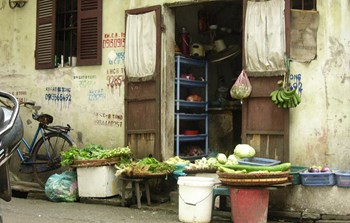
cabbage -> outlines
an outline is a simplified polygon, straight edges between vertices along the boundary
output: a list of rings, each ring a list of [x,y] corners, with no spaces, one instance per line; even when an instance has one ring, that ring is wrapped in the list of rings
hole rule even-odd
[[[234,164],[238,164],[238,157],[237,159],[236,155],[232,154],[228,156],[226,164],[230,164],[228,165]]]
[[[218,162],[216,158],[215,157],[211,157],[207,160],[208,164],[212,165],[213,164],[217,164]]]
[[[227,162],[227,158],[225,154],[221,153],[218,153],[217,158],[218,162],[221,164],[225,164]]]
[[[255,156],[256,152],[254,148],[247,144],[239,144],[235,147],[234,151],[234,155],[238,156],[240,158],[250,158]]]
[[[228,160],[227,161],[225,164],[226,165],[237,165],[238,163],[238,161]]]

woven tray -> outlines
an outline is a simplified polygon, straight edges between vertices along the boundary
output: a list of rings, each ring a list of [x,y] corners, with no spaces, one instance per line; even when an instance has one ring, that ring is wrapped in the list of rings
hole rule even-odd
[[[169,173],[135,173],[137,174],[133,173],[129,174],[123,173],[123,176],[129,178],[155,178],[160,177],[158,178],[166,176]]]
[[[287,177],[283,177],[279,178],[273,178],[255,179],[237,179],[219,178],[219,179],[223,184],[237,186],[262,186],[279,184],[286,183],[290,181],[291,180]]]
[[[265,173],[231,173],[219,172],[218,170],[217,175],[222,178],[233,179],[260,179],[271,178],[275,178],[288,177],[290,173],[289,171],[283,172],[279,172],[273,173],[275,172]]]
[[[91,167],[108,166],[113,165],[117,163],[120,159],[120,157],[115,157],[108,159],[90,160],[74,160],[73,162],[70,166],[73,168],[86,167]]]
[[[189,174],[204,173],[216,173],[217,169],[211,168],[213,169],[185,169],[181,172],[187,173],[185,174]]]

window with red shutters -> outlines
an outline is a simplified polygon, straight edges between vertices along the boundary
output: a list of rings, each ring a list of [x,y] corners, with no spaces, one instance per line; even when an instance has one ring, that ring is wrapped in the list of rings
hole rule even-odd
[[[35,69],[50,69],[59,66],[72,66],[70,58],[77,57],[77,66],[94,65],[100,65],[102,62],[101,58],[102,50],[102,0],[62,0],[58,1],[50,0],[37,0],[37,19],[36,54]]]

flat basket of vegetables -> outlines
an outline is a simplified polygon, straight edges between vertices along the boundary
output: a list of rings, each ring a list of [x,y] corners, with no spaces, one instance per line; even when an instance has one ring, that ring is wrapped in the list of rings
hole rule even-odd
[[[287,183],[291,181],[290,170],[291,163],[283,163],[278,165],[270,166],[255,166],[236,164],[238,165],[224,165],[218,167],[217,175],[219,176],[219,179],[223,184],[239,186],[261,186],[279,184]]]
[[[226,178],[219,178],[219,179],[223,184],[237,186],[263,186],[270,185],[281,184],[286,183],[290,181],[288,175],[287,177],[273,178],[267,178],[261,179],[263,178],[255,179],[244,179]]]
[[[169,164],[165,162],[161,162],[156,159],[153,157],[146,157],[142,159],[137,161],[133,161],[128,164],[123,164],[125,165],[121,166],[116,165],[117,171],[116,175],[120,175],[121,174],[126,177],[133,178],[143,178],[162,177],[168,174],[173,172],[176,168],[176,166],[174,165]]]
[[[122,157],[131,157],[131,150],[127,147],[120,147],[109,149],[105,148],[100,145],[91,144],[81,149],[75,147],[71,147],[70,150],[62,152],[62,156],[61,165],[68,165],[74,168],[81,167],[93,167],[113,165],[117,163]]]

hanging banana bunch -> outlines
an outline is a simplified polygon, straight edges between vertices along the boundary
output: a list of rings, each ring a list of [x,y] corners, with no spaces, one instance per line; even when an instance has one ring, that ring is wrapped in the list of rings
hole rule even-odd
[[[296,90],[297,89],[290,90],[283,87],[283,81],[279,81],[278,83],[279,87],[278,89],[273,91],[270,95],[273,102],[275,104],[280,108],[293,108],[300,104],[301,100],[301,99]]]

